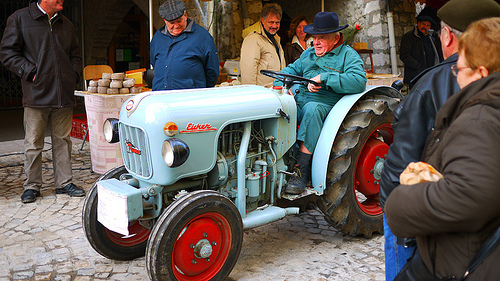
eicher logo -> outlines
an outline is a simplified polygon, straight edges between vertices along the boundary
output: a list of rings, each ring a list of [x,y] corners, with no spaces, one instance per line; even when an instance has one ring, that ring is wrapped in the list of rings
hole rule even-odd
[[[127,140],[126,142],[127,148],[127,152],[130,153],[134,153],[140,155],[141,155],[141,151],[134,146],[131,142]]]
[[[181,130],[180,133],[185,133],[200,132],[213,131],[217,130],[216,128],[212,127],[212,125],[208,123],[206,124],[200,124],[188,123],[185,130]]]
[[[127,103],[126,108],[126,110],[129,111],[133,108],[134,104],[134,102],[135,101],[131,100]]]

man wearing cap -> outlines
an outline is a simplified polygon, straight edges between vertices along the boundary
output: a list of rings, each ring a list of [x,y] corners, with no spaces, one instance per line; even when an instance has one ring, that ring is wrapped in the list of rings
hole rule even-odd
[[[301,76],[322,84],[318,87],[310,83],[307,88],[300,86],[300,91],[295,95],[299,128],[297,135],[297,139],[300,144],[300,149],[294,176],[289,180],[285,188],[285,193],[292,194],[299,194],[304,191],[310,174],[310,162],[325,119],[333,106],[345,95],[353,94],[361,92],[365,89],[367,81],[363,62],[358,53],[348,45],[344,44],[344,36],[339,32],[349,25],[339,26],[338,14],[331,12],[321,12],[315,15],[314,23],[304,27],[304,32],[312,35],[314,48],[310,48],[304,51],[296,61],[285,68],[280,72]],[[280,81],[275,81],[274,85],[280,85]]]
[[[260,70],[271,70],[278,71],[286,66],[283,50],[280,43],[280,38],[277,34],[280,27],[280,23],[282,15],[282,9],[278,4],[272,3],[264,4],[261,14],[261,20],[257,30],[249,34],[244,38],[241,49],[240,64],[242,84],[253,84],[268,87],[272,86],[273,78],[260,74]]]
[[[64,193],[75,198],[85,196],[85,191],[81,188],[72,183],[72,167],[71,159],[72,143],[70,137],[72,125],[73,109],[76,105],[74,91],[82,70],[80,52],[76,30],[73,24],[62,13],[64,0],[37,0],[9,16],[0,45],[0,60],[6,67],[20,78],[22,87],[23,96],[22,100],[24,109],[23,122],[25,134],[24,142],[25,154],[24,168],[26,176],[26,180],[23,185],[24,189],[21,199],[23,203],[31,203],[41,196],[40,190],[43,184],[42,171],[42,154],[46,129],[50,129],[54,176],[55,193],[59,194]]]
[[[426,141],[434,125],[435,118],[438,111],[448,98],[460,89],[451,68],[458,61],[458,39],[462,33],[472,22],[489,17],[500,17],[500,5],[493,0],[451,0],[438,10],[438,15],[441,20],[440,39],[445,61],[424,71],[413,80],[415,84],[410,92],[394,111],[395,121],[393,126],[395,134],[393,142],[389,149],[388,157],[385,162],[381,180],[380,197],[380,203],[384,208],[385,202],[392,191],[399,186],[399,176],[409,163],[421,161]],[[405,264],[407,259],[413,251],[414,247],[407,247],[414,244],[414,240],[395,238],[388,226],[384,216],[385,255],[386,263],[386,280],[392,280]]]
[[[417,24],[412,31],[407,32],[401,39],[400,52],[400,58],[404,64],[404,83],[409,85],[411,80],[424,70],[441,62],[442,58],[441,46],[435,42],[434,38],[428,33],[432,25],[436,26],[436,22],[432,16],[432,9],[429,7],[425,7],[419,14],[417,17]]]
[[[153,81],[153,90],[160,90],[183,89],[212,87],[216,84],[219,74],[219,67],[217,50],[212,36],[202,27],[196,24],[193,19],[187,17],[186,6],[182,0],[168,0],[160,6],[159,13],[165,22],[165,26],[159,29],[154,35],[150,45],[151,63],[155,71],[155,75]]]

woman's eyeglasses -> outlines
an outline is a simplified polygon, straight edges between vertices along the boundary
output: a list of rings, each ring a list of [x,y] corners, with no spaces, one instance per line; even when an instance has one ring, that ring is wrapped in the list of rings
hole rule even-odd
[[[459,67],[455,64],[451,66],[452,74],[455,76],[457,76],[460,70],[470,68],[472,67]]]

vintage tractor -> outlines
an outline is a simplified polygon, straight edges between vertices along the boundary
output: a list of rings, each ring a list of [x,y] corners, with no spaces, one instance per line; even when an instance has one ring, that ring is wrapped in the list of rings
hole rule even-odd
[[[311,185],[303,194],[291,196],[282,194],[293,160],[297,129],[295,100],[287,91],[295,84],[315,83],[304,78],[272,71],[263,71],[268,75],[284,82],[283,89],[269,89],[258,86],[239,86],[204,89],[146,92],[130,98],[121,108],[119,119],[107,119],[104,125],[104,133],[109,142],[120,142],[124,165],[110,170],[99,178],[88,193],[83,207],[83,226],[87,239],[96,251],[109,259],[128,260],[145,255],[148,274],[152,280],[222,280],[231,272],[240,253],[244,230],[266,224],[300,212],[299,202],[314,203],[336,229],[349,234],[371,237],[374,232],[382,233],[382,211],[378,201],[380,174],[393,137],[392,126],[393,110],[402,97],[398,90],[387,86],[368,87],[365,92],[345,96],[334,106],[326,120],[313,156]]]

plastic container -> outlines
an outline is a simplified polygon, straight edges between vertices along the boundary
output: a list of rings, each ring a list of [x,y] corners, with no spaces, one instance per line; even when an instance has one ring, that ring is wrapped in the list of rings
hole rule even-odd
[[[86,114],[74,114],[72,120],[72,127],[70,135],[75,138],[83,140],[87,131],[88,127],[87,119]],[[86,139],[86,141],[89,141],[89,134],[87,134]]]

